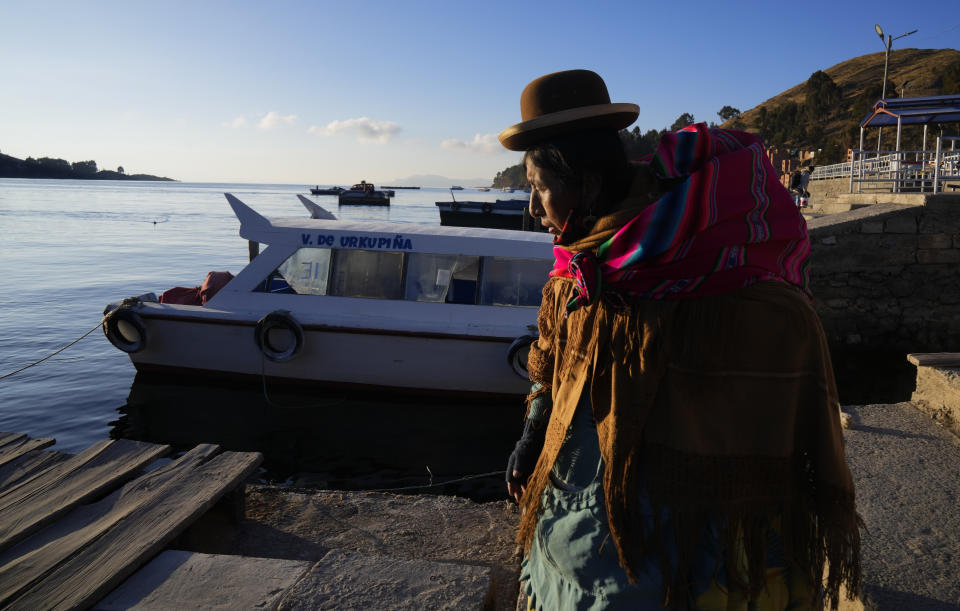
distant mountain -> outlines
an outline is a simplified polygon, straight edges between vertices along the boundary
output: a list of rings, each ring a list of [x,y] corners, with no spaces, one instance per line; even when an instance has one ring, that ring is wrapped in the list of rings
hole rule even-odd
[[[452,186],[462,186],[467,188],[478,186],[489,186],[492,182],[490,178],[451,178],[439,175],[415,175],[404,178],[399,178],[387,184],[398,186],[418,186],[427,187],[448,188]]]

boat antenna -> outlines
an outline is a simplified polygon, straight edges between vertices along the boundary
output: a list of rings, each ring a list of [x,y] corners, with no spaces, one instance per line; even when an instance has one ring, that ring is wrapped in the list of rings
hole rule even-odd
[[[450,189],[450,193],[454,203],[456,203],[456,200],[452,189]]]

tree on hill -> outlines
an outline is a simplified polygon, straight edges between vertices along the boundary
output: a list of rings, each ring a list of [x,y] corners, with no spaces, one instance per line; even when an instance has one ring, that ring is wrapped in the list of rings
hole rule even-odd
[[[652,130],[642,133],[638,125],[631,130],[621,130],[619,134],[625,150],[628,159],[634,160],[639,159],[655,152],[657,146],[663,131]]]
[[[804,85],[804,117],[808,123],[820,124],[821,128],[825,121],[840,110],[839,106],[842,96],[842,91],[827,73],[818,70],[811,75]]]
[[[721,110],[717,113],[721,120],[725,122],[740,116],[742,114],[740,110],[734,107],[726,105],[721,108]]]
[[[960,61],[957,61],[946,68],[943,73],[939,76],[938,80],[942,95],[949,95],[960,94]]]
[[[75,162],[70,165],[73,171],[80,176],[91,176],[97,173],[97,165],[95,161],[89,160],[87,161]]]
[[[685,112],[680,115],[673,123],[670,127],[670,131],[676,131],[693,124],[697,122],[696,121],[693,115]]]
[[[523,164],[516,164],[505,169],[497,173],[492,184],[493,188],[525,188],[529,185],[526,176],[526,171]]]

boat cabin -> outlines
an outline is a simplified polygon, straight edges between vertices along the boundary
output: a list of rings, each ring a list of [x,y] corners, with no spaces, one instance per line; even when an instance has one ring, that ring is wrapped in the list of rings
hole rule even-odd
[[[526,307],[539,307],[541,298],[541,291],[552,262],[544,259],[466,255],[357,248],[302,246],[285,259],[258,284],[254,291],[287,294],[335,296],[427,302]]]
[[[240,274],[233,285],[247,285],[252,292],[260,293],[357,298],[471,305],[535,308],[540,305],[542,288],[552,267],[552,243],[549,235],[488,229],[297,219],[270,219],[265,227],[257,227],[259,220],[247,216],[257,214],[236,200],[230,200],[241,221],[241,235],[254,242],[267,242],[270,246]]]

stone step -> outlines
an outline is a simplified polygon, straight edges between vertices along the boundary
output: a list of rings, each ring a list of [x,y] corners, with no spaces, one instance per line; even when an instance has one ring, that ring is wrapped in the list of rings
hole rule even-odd
[[[118,611],[122,609],[186,609],[209,608],[236,609],[275,608],[284,594],[292,588],[308,573],[315,562],[292,560],[206,554],[175,550],[168,550],[161,553],[93,607],[97,611]]]
[[[827,202],[819,203],[813,202],[808,209],[812,212],[822,214],[836,214],[852,210],[857,206],[847,203]]]
[[[331,550],[322,560],[312,567],[309,573],[284,595],[278,608],[282,610],[343,609],[452,609],[477,610],[493,608],[494,595],[492,573],[489,567],[389,557],[344,550]]]
[[[244,609],[480,609],[493,607],[492,573],[490,567],[398,558],[381,555],[334,549],[317,562],[210,554],[172,550],[165,551],[123,583],[93,608],[98,611],[117,611],[123,609],[156,610],[201,608]]]
[[[916,389],[912,395],[911,400],[917,408],[933,417],[938,423],[960,437],[960,353],[915,353],[907,355],[907,360],[917,367]]]
[[[904,205],[915,205],[919,206],[924,205],[927,200],[933,194],[915,193],[864,192],[866,193],[845,193],[833,195],[828,198],[829,201],[836,204],[848,204],[855,207],[880,203],[894,203]]]

